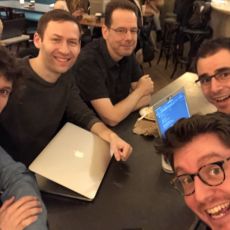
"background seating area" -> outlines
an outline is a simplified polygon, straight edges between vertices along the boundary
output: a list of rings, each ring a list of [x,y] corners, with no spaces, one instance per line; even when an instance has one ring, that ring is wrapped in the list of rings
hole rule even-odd
[[[25,44],[24,46],[28,47],[29,46],[31,41],[32,41],[33,35],[36,29],[37,23],[40,18],[43,14],[42,12],[33,12],[33,10],[29,11],[30,10],[17,9],[4,7],[0,7],[0,18],[2,22],[3,26],[3,30],[1,36],[1,44],[10,48],[15,47],[15,50],[17,54],[19,50],[22,45]],[[36,4],[44,4],[48,5],[54,3],[55,0],[36,0]],[[29,0],[25,0],[25,4],[29,4]]]
[[[154,27],[152,27],[152,31],[148,31],[148,34],[150,34],[150,38],[156,42],[153,48],[154,56],[154,60],[146,61],[143,64],[144,69],[146,62],[149,66],[149,67],[153,66],[153,69],[162,64],[164,69],[160,72],[164,72],[165,78],[176,77],[180,75],[182,71],[184,72],[188,70],[192,71],[192,65],[191,63],[193,59],[194,53],[193,51],[197,49],[203,40],[211,36],[211,31],[207,30],[191,31],[186,28],[181,29],[179,24],[174,13],[174,5],[176,0],[167,0],[164,5],[160,7],[160,17],[162,32],[159,40],[153,36],[156,31]],[[36,29],[37,23],[43,13],[30,11],[16,10],[14,9],[11,17],[15,18],[20,17],[24,17],[26,22],[26,29],[23,34],[29,35],[29,41],[32,41],[33,35]],[[82,45],[87,43],[96,37],[94,31],[100,31],[100,29],[96,27],[85,26],[85,30],[86,32],[83,37]],[[4,20],[8,20],[10,15],[8,11],[4,8],[0,8],[0,17]],[[56,0],[35,0],[37,4],[52,4]],[[181,43],[177,40],[179,32],[185,36],[187,40],[185,43]],[[144,22],[146,21],[145,25],[146,27],[149,21],[144,20]],[[25,2],[29,2],[29,0],[25,0]],[[28,45],[32,44],[32,42]]]

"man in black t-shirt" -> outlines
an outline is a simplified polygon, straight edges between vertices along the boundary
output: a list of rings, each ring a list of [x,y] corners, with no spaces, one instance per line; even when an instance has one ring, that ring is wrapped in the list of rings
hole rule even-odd
[[[50,141],[60,128],[63,123],[67,121],[88,129],[99,136],[110,144],[111,150],[117,160],[127,160],[132,150],[131,146],[104,125],[87,106],[81,99],[76,86],[74,77],[69,70],[75,62],[80,51],[80,28],[75,17],[63,10],[54,10],[48,12],[42,16],[38,23],[37,31],[34,36],[34,44],[39,50],[38,57],[21,60],[19,64],[23,72],[23,77],[16,82],[18,87],[12,94],[8,104],[2,114],[0,122],[1,134],[0,143],[14,159],[22,162],[28,166]]]
[[[102,32],[103,38],[96,40],[84,47],[73,70],[76,78],[77,83],[80,89],[80,93],[83,98],[97,113],[104,122],[110,126],[114,126],[124,119],[132,112],[150,103],[151,95],[153,92],[153,80],[147,75],[142,76],[142,72],[137,62],[133,53],[136,46],[138,33],[137,16],[135,6],[127,0],[123,1],[112,1],[107,4],[105,14],[105,23],[102,28]]]

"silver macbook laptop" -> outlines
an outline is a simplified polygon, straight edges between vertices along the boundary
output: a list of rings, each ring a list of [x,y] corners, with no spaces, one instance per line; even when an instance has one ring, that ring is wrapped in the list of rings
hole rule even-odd
[[[184,88],[181,88],[168,95],[154,105],[153,104],[153,109],[155,116],[156,122],[158,129],[160,137],[164,137],[166,130],[175,124],[178,119],[182,118],[186,118],[190,117],[190,114],[188,105]]]
[[[45,192],[90,201],[94,199],[110,162],[111,157],[109,144],[94,134],[71,123],[66,123],[62,129],[57,134],[46,147],[32,163],[29,167],[31,171],[35,172],[40,190]]]

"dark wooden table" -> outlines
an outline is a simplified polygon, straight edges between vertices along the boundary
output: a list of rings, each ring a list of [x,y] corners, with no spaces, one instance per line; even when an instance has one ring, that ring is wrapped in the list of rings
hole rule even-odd
[[[136,135],[132,133],[132,129],[135,122],[138,117],[138,113],[133,113],[118,126],[113,129],[116,132],[133,146],[133,154],[127,162],[118,162],[112,160],[98,193],[94,201],[89,203],[72,199],[44,194],[44,200],[47,206],[49,218],[50,230],[73,230],[77,229],[84,230],[165,230],[187,230],[194,220],[194,215],[185,205],[182,197],[173,189],[169,183],[173,176],[163,172],[161,168],[161,156],[157,155],[153,146],[154,141],[153,137],[145,137]],[[161,90],[153,96],[152,102],[156,101],[160,98],[165,97],[169,92],[174,91],[179,87],[184,86],[187,94],[192,114],[198,111],[205,112],[211,112],[215,109],[204,99],[198,86],[194,83],[196,75],[188,73],[179,78]]]

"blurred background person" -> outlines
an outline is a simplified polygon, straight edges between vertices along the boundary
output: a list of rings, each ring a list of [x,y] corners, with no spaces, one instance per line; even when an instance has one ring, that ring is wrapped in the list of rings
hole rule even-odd
[[[67,2],[64,0],[56,0],[56,1],[54,5],[54,9],[60,9],[64,10],[69,11],[69,9],[67,5]]]
[[[144,10],[143,14],[146,16],[153,16],[154,28],[153,28],[156,32],[157,37],[157,41],[160,41],[161,39],[161,31],[162,31],[160,19],[160,6],[161,8],[164,4],[164,0],[145,0],[145,3],[143,8]]]

